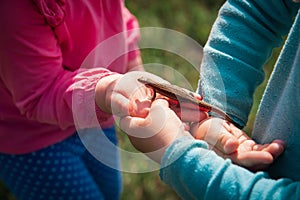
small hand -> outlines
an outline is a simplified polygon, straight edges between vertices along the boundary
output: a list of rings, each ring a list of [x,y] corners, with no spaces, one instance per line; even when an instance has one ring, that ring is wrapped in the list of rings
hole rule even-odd
[[[169,106],[167,101],[163,99],[158,99],[153,101],[148,115],[144,118],[138,117],[126,116],[121,119],[119,124],[121,129],[126,132],[133,146],[138,150],[144,153],[152,159],[159,163],[164,153],[166,148],[177,138],[183,136],[192,137],[189,132],[185,131],[183,124],[173,111],[167,106]]]
[[[138,78],[142,76],[148,76],[154,79],[154,78],[158,79],[160,78],[150,73],[144,72],[139,72],[129,72],[123,75],[119,74],[108,76],[101,79],[98,83],[95,92],[96,92],[95,97],[97,105],[104,111],[115,115],[120,117],[129,115],[134,116],[144,117],[148,114],[151,104],[152,90],[144,86],[144,85],[137,81]]]
[[[215,118],[210,118],[203,121],[198,124],[193,126],[191,131],[195,138],[205,140],[213,149],[216,153],[224,158],[230,158],[232,161],[234,163],[247,168],[253,171],[256,171],[265,169],[282,153],[284,149],[284,145],[283,141],[275,140],[269,144],[258,144],[253,140],[244,132],[233,125],[233,124],[221,119]]]

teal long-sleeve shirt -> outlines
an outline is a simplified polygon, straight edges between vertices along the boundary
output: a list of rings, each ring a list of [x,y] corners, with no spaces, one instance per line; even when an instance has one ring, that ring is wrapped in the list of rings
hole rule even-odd
[[[291,0],[228,0],[221,9],[204,49],[204,57],[201,67],[199,86],[199,93],[204,96],[204,100],[223,109],[232,116],[241,127],[245,125],[252,105],[253,95],[256,88],[264,79],[263,67],[274,48],[284,44],[283,48],[272,74],[258,112],[253,134],[253,138],[259,143],[268,143],[275,139],[283,139],[286,143],[286,150],[266,172],[253,173],[241,167],[234,165],[229,160],[225,160],[208,150],[205,142],[182,139],[175,142],[168,150],[163,159],[161,174],[162,180],[175,189],[183,199],[300,199],[300,153],[297,149],[300,145],[300,49],[300,26],[299,5]]]
[[[250,199],[257,200],[269,200],[278,199],[295,200],[300,199],[300,182],[293,181],[290,179],[283,179],[275,180],[270,178],[266,172],[253,173],[243,168],[233,164],[229,159],[225,160],[218,156],[213,151],[208,149],[205,142],[188,138],[182,138],[175,141],[168,149],[163,158],[160,174],[161,179],[178,193],[179,196],[186,200],[202,199],[205,200],[225,200],[229,199],[246,200]]]

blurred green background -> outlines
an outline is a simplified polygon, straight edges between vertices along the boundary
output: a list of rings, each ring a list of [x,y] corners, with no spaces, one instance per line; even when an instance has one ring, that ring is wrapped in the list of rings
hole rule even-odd
[[[138,19],[141,27],[162,27],[167,28],[181,32],[197,41],[200,45],[204,46],[213,23],[220,7],[224,2],[224,0],[216,0],[212,1],[206,0],[191,0],[187,1],[171,0],[164,1],[160,0],[127,0],[126,4],[129,9]],[[122,200],[150,200],[157,199],[172,200],[181,199],[170,188],[160,181],[158,171],[146,173],[123,173],[123,191]],[[181,58],[168,52],[150,49],[145,49],[141,51],[144,63],[159,63],[173,68],[185,77],[190,84],[193,90],[196,90],[199,73],[188,62]],[[266,81],[257,89],[255,96],[255,102],[247,125],[244,130],[251,135],[253,123],[258,104],[264,89]],[[13,196],[0,181],[0,200],[16,200]],[[132,147],[124,134],[120,130],[120,148],[130,151],[135,151]],[[267,80],[274,64],[274,62],[279,50],[275,49],[272,57],[266,65],[265,69],[266,73],[266,80]],[[137,165],[140,163],[132,163],[132,165]],[[168,74],[163,75],[168,77]]]

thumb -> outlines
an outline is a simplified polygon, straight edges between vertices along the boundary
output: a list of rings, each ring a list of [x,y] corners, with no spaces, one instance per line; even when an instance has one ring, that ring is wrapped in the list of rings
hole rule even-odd
[[[150,108],[148,115],[144,117],[146,118],[139,117],[135,117],[127,116],[120,118],[119,125],[121,129],[129,135],[134,137],[141,138],[146,138],[154,136],[155,134],[160,132],[164,127],[165,123],[167,123],[168,117],[168,103],[166,100],[158,99],[153,102]]]

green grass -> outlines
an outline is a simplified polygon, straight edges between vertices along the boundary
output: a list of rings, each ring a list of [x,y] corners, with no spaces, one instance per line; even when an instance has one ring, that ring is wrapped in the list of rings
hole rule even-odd
[[[148,0],[131,0],[126,3],[131,12],[135,14],[139,21],[141,27],[163,27],[181,32],[196,40],[202,47],[206,41],[215,17],[216,18],[218,9],[225,0],[218,0],[213,1],[205,0],[191,0],[187,1],[171,0],[166,1],[156,0],[146,1]],[[192,90],[196,89],[199,76],[198,71],[192,65],[182,58],[177,55],[165,51],[152,49],[142,49],[142,55],[144,63],[158,63],[170,67],[157,69],[150,66],[146,67],[147,71],[152,72],[170,80],[177,84]],[[123,173],[123,191],[122,200],[147,200],[154,199],[175,200],[180,198],[174,192],[159,179],[158,171],[144,173]],[[253,123],[258,105],[266,83],[266,81],[256,90],[254,105],[250,116],[249,117],[249,122],[245,128],[246,133],[251,134]],[[130,144],[125,134],[119,131],[120,145],[122,149],[130,151],[135,151]],[[7,200],[15,200],[12,194],[0,183],[0,199]],[[273,57],[266,66],[267,79],[274,63],[274,57],[279,53],[276,50]],[[132,167],[138,167],[139,163],[132,162]]]

